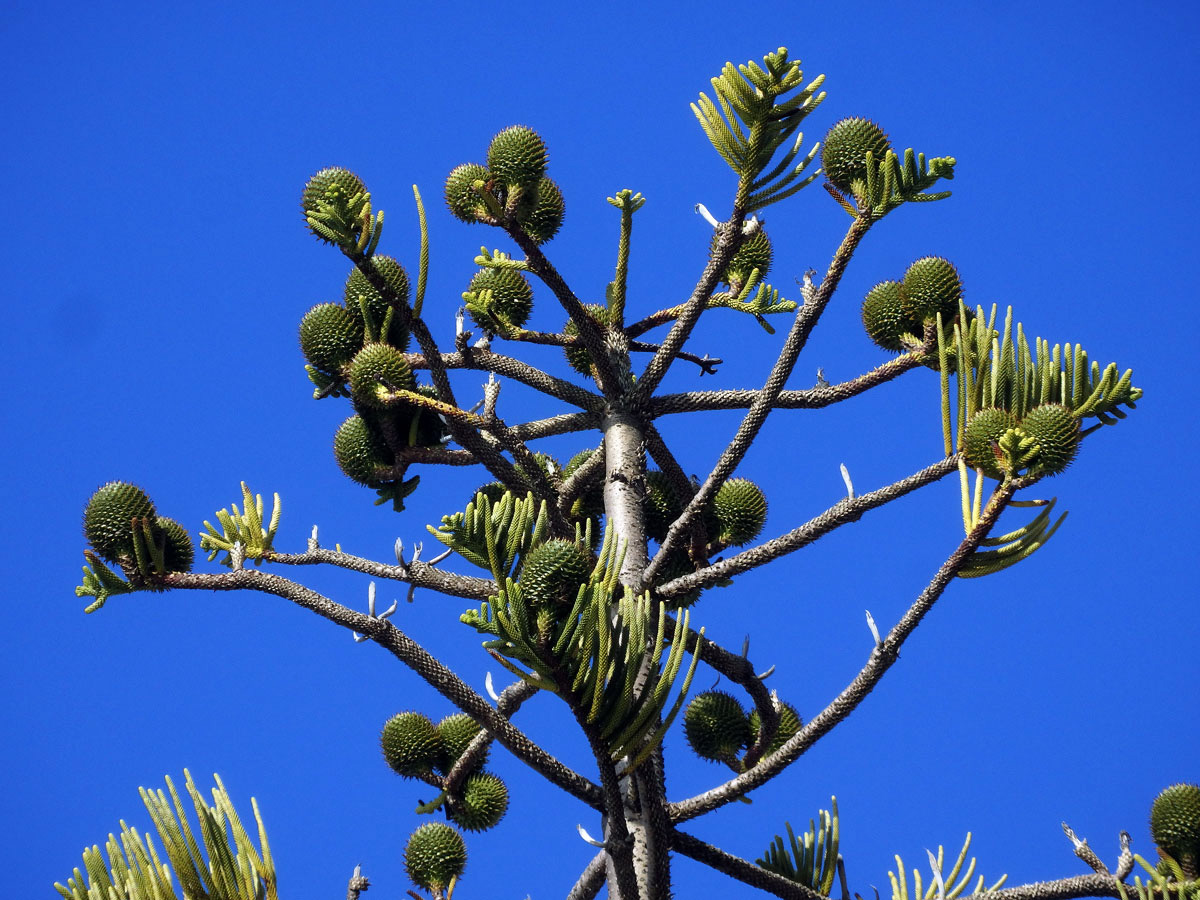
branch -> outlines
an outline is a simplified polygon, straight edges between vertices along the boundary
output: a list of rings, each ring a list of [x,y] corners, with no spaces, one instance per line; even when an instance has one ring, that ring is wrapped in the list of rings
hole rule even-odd
[[[498,587],[492,580],[442,571],[421,561],[398,565],[388,565],[342,552],[311,546],[306,553],[294,554],[271,552],[264,555],[264,559],[269,562],[297,566],[327,564],[359,572],[373,577],[401,581],[420,588],[426,588],[442,593],[466,599],[482,601],[496,593]]]
[[[687,574],[668,582],[655,590],[660,596],[671,597],[686,593],[696,588],[710,587],[724,579],[743,573],[810,544],[839,527],[858,520],[865,512],[884,505],[915,490],[934,482],[957,470],[958,456],[953,456],[939,461],[912,475],[870,493],[841,501],[811,520],[788,533],[695,572]]]
[[[672,833],[672,847],[678,852],[742,882],[786,900],[829,900],[815,890],[796,883],[751,863],[746,860],[728,853],[689,834],[676,829]]]
[[[603,442],[594,450],[585,462],[576,469],[563,483],[559,493],[558,504],[561,514],[567,515],[575,501],[591,482],[600,480],[605,467],[605,449]]]
[[[830,262],[825,278],[816,290],[806,292],[805,302],[798,312],[778,358],[760,394],[752,403],[738,430],[706,480],[670,528],[646,575],[647,580],[651,581],[677,546],[692,519],[702,513],[718,489],[736,468],[757,436],[792,371],[799,354],[833,294],[857,245],[869,230],[871,223],[869,216],[865,215],[855,219]],[[639,380],[639,389],[645,385]]]
[[[701,374],[716,374],[718,366],[722,364],[723,359],[706,356],[701,357],[687,351],[680,350],[675,353],[676,358],[696,364],[701,370]],[[638,341],[629,341],[629,349],[634,352],[657,353],[662,345]]]
[[[873,650],[866,664],[848,686],[823,710],[806,724],[775,753],[763,759],[759,764],[722,785],[687,800],[669,805],[672,821],[679,822],[696,817],[734,801],[776,776],[849,715],[863,701],[898,658],[901,646],[933,606],[950,582],[985,538],[1016,491],[1033,483],[1035,478],[1019,478],[1002,483],[997,489],[976,525],[948,558],[902,618]]]
[[[222,574],[173,573],[154,580],[158,585],[170,589],[228,590],[250,589],[284,598],[345,628],[361,633],[389,651],[440,693],[486,728],[503,746],[549,781],[594,809],[604,811],[603,796],[600,788],[550,755],[491,707],[489,703],[419,645],[387,620],[362,614],[343,606],[312,590],[280,576],[255,570],[242,569]]]
[[[585,410],[596,412],[603,410],[604,399],[599,395],[571,382],[550,375],[520,360],[477,347],[468,347],[465,351],[439,354],[439,362],[445,369],[470,369],[493,372],[520,382],[540,392],[557,398]],[[413,369],[431,369],[429,358],[423,354],[406,354],[405,358]]]
[[[773,409],[816,409],[826,407],[853,397],[922,365],[924,353],[915,351],[900,355],[871,371],[846,382],[803,390],[785,390],[780,392],[773,405]],[[663,395],[651,399],[650,417],[704,410],[709,411],[748,408],[762,392],[757,390],[697,391]]]
[[[453,795],[457,792],[462,783],[481,761],[493,739],[492,734],[485,728],[473,738],[442,781],[440,788]],[[506,688],[501,692],[496,704],[496,709],[499,714],[510,719],[525,701],[537,693],[538,688],[523,679]]]
[[[601,850],[588,864],[567,896],[566,900],[593,900],[605,884],[607,861],[607,853]]]
[[[1091,875],[1074,876],[1051,881],[1039,882],[973,895],[961,900],[971,900],[975,898],[991,900],[1071,900],[1084,897],[1124,897],[1121,882],[1113,875],[1089,874]]]

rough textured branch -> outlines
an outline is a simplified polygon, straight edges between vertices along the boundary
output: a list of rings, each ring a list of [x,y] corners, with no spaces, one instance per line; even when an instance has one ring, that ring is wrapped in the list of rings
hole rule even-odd
[[[827,900],[823,895],[805,886],[797,884],[781,876],[768,871],[746,860],[728,853],[676,828],[672,833],[672,847],[678,852],[742,882],[786,900]]]
[[[269,562],[290,565],[311,565],[326,564],[355,571],[375,577],[404,582],[420,588],[427,588],[438,592],[481,602],[497,592],[495,581],[443,571],[418,560],[404,565],[388,565],[342,552],[317,547],[300,554],[268,553],[264,558]]]

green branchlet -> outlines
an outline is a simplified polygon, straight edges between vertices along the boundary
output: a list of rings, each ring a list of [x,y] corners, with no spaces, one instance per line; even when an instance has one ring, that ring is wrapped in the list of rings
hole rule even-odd
[[[840,859],[839,850],[839,821],[836,797],[831,797],[831,811],[820,810],[817,821],[810,820],[810,828],[798,838],[789,822],[785,824],[788,841],[778,834],[757,863],[760,867],[825,896],[830,896]]]
[[[236,544],[240,546],[241,559],[252,559],[259,565],[265,555],[273,550],[273,541],[280,522],[281,508],[279,493],[274,494],[272,514],[265,528],[263,516],[264,509],[262,495],[253,495],[246,484],[242,481],[243,504],[241,512],[237,504],[231,504],[229,510],[223,509],[216,513],[220,531],[207,520],[203,523],[208,533],[201,536],[200,545],[202,550],[209,551],[208,561],[214,560],[219,553],[226,552],[220,564],[229,566],[233,564]]]

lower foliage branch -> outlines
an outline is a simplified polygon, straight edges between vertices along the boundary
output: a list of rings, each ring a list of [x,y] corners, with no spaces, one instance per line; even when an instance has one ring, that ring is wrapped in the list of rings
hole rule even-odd
[[[360,633],[389,651],[436,690],[482,725],[503,746],[549,781],[594,809],[605,811],[604,795],[599,787],[552,756],[518,729],[456,675],[388,620],[363,614],[343,606],[312,590],[280,576],[255,570],[241,569],[221,574],[173,573],[155,578],[156,586],[175,589],[226,590],[253,590],[281,597],[347,629]]]
[[[685,594],[693,589],[712,586],[723,580],[756,568],[772,560],[807,546],[837,528],[858,520],[865,512],[884,505],[958,470],[958,456],[953,456],[939,461],[912,475],[872,492],[852,498],[844,499],[804,524],[783,535],[707,567],[672,580],[656,589],[661,597],[671,597]]]
[[[905,614],[872,651],[867,662],[855,677],[828,706],[810,720],[777,751],[761,760],[758,765],[715,788],[686,800],[668,805],[672,821],[678,823],[702,815],[736,800],[775,777],[853,712],[870,693],[899,657],[899,650],[988,534],[1017,491],[1034,483],[1036,478],[1027,477],[1008,480],[999,485],[976,524],[947,559]]]
[[[728,853],[696,837],[675,828],[671,835],[672,848],[681,854],[704,864],[737,880],[786,900],[826,900],[820,893],[760,867],[746,860]]]

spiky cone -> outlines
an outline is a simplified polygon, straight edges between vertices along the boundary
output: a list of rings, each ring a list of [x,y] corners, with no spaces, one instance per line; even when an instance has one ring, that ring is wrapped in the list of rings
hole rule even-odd
[[[901,296],[901,283],[894,281],[885,281],[876,285],[869,291],[864,299],[861,312],[863,325],[868,336],[878,347],[893,352],[901,352],[907,349],[903,340],[904,335],[920,336],[923,331],[921,322],[908,314],[903,307]]]
[[[1056,475],[1065,470],[1075,458],[1080,440],[1080,421],[1068,408],[1059,404],[1045,404],[1028,412],[1020,423],[1021,429],[1034,439],[1038,447],[1036,457],[1029,467],[1029,473],[1035,475]]]
[[[686,740],[693,751],[702,758],[715,761],[732,762],[751,740],[752,732],[745,711],[737,700],[727,693],[720,691],[708,691],[695,696],[687,705],[684,715],[684,728]]]
[[[493,481],[479,487],[471,497],[469,502],[474,502],[478,494],[483,494],[492,505],[498,504],[503,498],[508,489],[502,482],[497,481]]]
[[[962,451],[969,466],[981,470],[986,476],[1000,481],[1005,476],[995,450],[995,445],[1005,433],[1016,425],[1015,418],[1008,410],[993,407],[978,410],[967,423],[965,430]]]
[[[786,741],[799,732],[802,726],[802,721],[794,707],[787,703],[783,703],[779,711],[780,718],[778,727],[774,736],[769,742],[763,754],[764,757],[776,752]],[[757,740],[761,725],[761,719],[756,708],[749,714],[749,723],[751,734],[750,744]]]
[[[663,472],[649,469],[646,473],[646,490],[642,501],[645,533],[649,537],[661,543],[665,538],[670,525],[682,513],[683,505],[669,478]]]
[[[530,605],[545,607],[569,605],[575,602],[579,589],[588,579],[594,567],[594,560],[588,551],[574,542],[560,539],[550,539],[531,549],[523,562],[519,578],[524,597]]]
[[[388,344],[380,343],[369,343],[350,362],[348,368],[348,378],[352,395],[356,401],[370,407],[382,409],[398,403],[393,397],[394,392],[400,390],[415,391],[416,384],[415,377],[411,368],[400,350]]]
[[[348,276],[344,289],[344,301],[348,311],[358,324],[360,332],[364,332],[367,324],[362,310],[365,304],[375,338],[406,351],[410,342],[409,330],[402,325],[399,311],[393,312],[391,323],[386,334],[381,336],[380,331],[392,305],[359,268],[355,267]],[[401,306],[407,307],[410,299],[410,282],[406,271],[398,261],[389,256],[376,254],[367,262],[381,277]]]
[[[195,554],[193,542],[186,529],[179,522],[166,517],[158,516],[155,520],[155,530],[162,535],[165,567],[168,572],[188,572],[192,569]]]
[[[567,361],[575,371],[585,375],[591,375],[593,367],[591,357],[586,347],[581,344],[577,344],[564,348]],[[607,307],[599,304],[585,304],[584,309],[599,326],[607,326],[610,315]],[[580,334],[578,326],[572,318],[564,325],[563,334],[569,337],[576,337]]]
[[[301,200],[302,211],[310,231],[321,240],[327,243],[338,243],[329,240],[328,236],[308,222],[310,217],[321,217],[332,211],[339,220],[336,224],[349,231],[356,227],[355,218],[361,207],[361,203],[368,193],[364,182],[352,172],[340,167],[330,167],[319,170],[311,177],[303,190]],[[359,202],[353,203],[357,198]]]
[[[121,558],[132,559],[134,555],[133,520],[156,517],[154,505],[145,492],[133,484],[115,481],[101,486],[91,497],[85,507],[83,518],[83,532],[86,540],[99,556],[109,562],[118,562]]]
[[[655,585],[661,585],[680,577],[693,573],[696,569],[689,557],[687,551],[680,549],[672,553],[667,559],[661,569]],[[668,606],[672,611],[689,607],[698,600],[702,592],[698,587],[683,594],[666,598]]]
[[[415,403],[401,404],[389,411],[402,441],[409,446],[420,447],[430,447],[439,445],[446,434],[446,425],[440,414],[431,409],[419,405]],[[431,400],[438,400],[436,388],[428,385],[417,385],[415,392]]]
[[[826,134],[822,152],[822,166],[828,180],[841,191],[860,199],[865,195],[867,175],[867,152],[871,151],[877,163],[883,159],[891,146],[888,137],[876,123],[864,118],[850,117],[835,123]]]
[[[761,489],[749,479],[737,478],[722,483],[713,500],[712,516],[717,526],[716,539],[728,546],[740,546],[752,540],[760,534],[765,524],[767,512],[767,501]]]
[[[547,161],[547,151],[544,141],[534,130],[522,125],[515,125],[502,130],[491,141],[487,154],[487,167],[497,181],[510,188],[526,189],[535,187],[544,175]]]
[[[759,269],[760,278],[765,279],[771,265],[773,253],[771,242],[765,230],[761,229],[745,238],[731,259],[721,277],[722,282],[736,289],[745,284],[754,269]],[[710,252],[715,249],[718,237],[714,234],[710,247]]]
[[[944,322],[949,322],[958,312],[963,295],[962,284],[956,269],[948,260],[938,257],[927,257],[914,261],[906,271],[901,286],[901,298],[905,314],[917,322],[932,321],[940,311]],[[922,329],[918,328],[916,334],[920,334]]]
[[[488,184],[493,177],[486,167],[473,163],[464,163],[454,168],[449,174],[445,184],[444,193],[446,204],[451,213],[461,221],[471,224],[476,224],[484,220],[490,215],[487,207],[479,193],[472,187],[477,180]]]
[[[410,837],[405,850],[405,865],[408,876],[417,887],[434,892],[444,892],[452,880],[460,877],[465,869],[467,856],[465,844],[460,833],[450,825],[438,822],[430,822],[419,827]]]
[[[549,178],[544,177],[539,180],[531,201],[521,204],[516,216],[518,222],[526,233],[539,245],[547,242],[555,236],[561,227],[565,214],[565,201],[558,185]]]
[[[448,773],[466,750],[471,741],[483,730],[480,725],[466,713],[456,713],[443,718],[436,727],[440,736],[443,751],[437,768],[444,774]],[[476,767],[482,766],[489,754],[486,748]]]
[[[1178,783],[1165,788],[1153,801],[1150,817],[1150,825],[1152,837],[1160,851],[1175,859],[1188,879],[1200,879],[1200,784]]]
[[[311,308],[303,317],[299,327],[299,340],[302,352],[310,364],[320,371],[331,374],[339,373],[342,367],[351,360],[363,346],[363,331],[360,317],[357,321],[348,309],[337,303],[322,303]]]
[[[503,817],[508,807],[508,790],[502,779],[490,772],[477,772],[467,777],[458,796],[452,797],[447,809],[448,820],[465,829],[474,832],[487,830],[496,826]]]
[[[335,434],[333,445],[335,458],[339,467],[347,477],[360,484],[376,489],[386,483],[381,476],[381,469],[393,467],[394,457],[374,427],[361,416],[355,415],[344,421]]]
[[[485,269],[476,273],[470,281],[466,293],[476,295],[485,290],[492,290],[491,302],[485,305],[477,301],[468,303],[468,310],[472,318],[478,326],[488,331],[495,331],[503,325],[522,327],[528,319],[533,306],[533,289],[521,273],[512,269]]]
[[[430,772],[439,764],[444,752],[440,733],[427,716],[418,712],[403,712],[393,716],[385,723],[381,735],[381,747],[386,762],[393,771],[406,778],[413,778]]]
[[[602,474],[598,473],[594,479],[576,499],[572,505],[570,512],[571,517],[576,520],[599,517],[605,513],[602,485],[603,478]],[[562,478],[564,482],[575,474],[578,469],[589,460],[596,450],[584,450],[574,455],[562,469]]]

